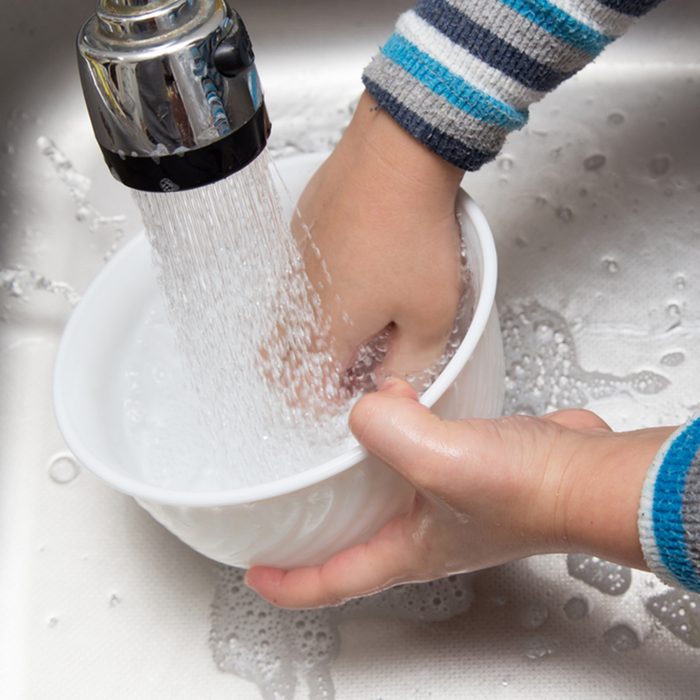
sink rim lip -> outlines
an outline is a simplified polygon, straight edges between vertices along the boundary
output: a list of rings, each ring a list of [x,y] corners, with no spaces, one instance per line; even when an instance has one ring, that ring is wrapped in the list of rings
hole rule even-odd
[[[163,488],[120,472],[98,457],[86,446],[80,436],[80,430],[71,419],[62,395],[69,389],[64,366],[73,348],[75,336],[81,333],[82,320],[88,306],[98,303],[105,280],[126,265],[129,258],[137,248],[145,243],[145,237],[141,233],[128,242],[94,278],[68,320],[60,341],[54,368],[52,389],[54,410],[59,428],[69,448],[83,466],[118,491],[147,502],[178,507],[217,507],[252,504],[300,491],[327,480],[351,468],[370,456],[369,452],[358,444],[334,458],[296,474],[278,480],[241,488],[201,491]],[[435,381],[420,398],[420,403],[431,408],[453,383],[472,355],[483,335],[494,308],[497,278],[497,253],[491,229],[483,213],[474,201],[464,190],[460,190],[457,200],[456,212],[464,214],[473,225],[480,246],[483,263],[482,283],[473,318],[465,336],[452,358]],[[276,164],[317,160],[320,165],[320,153],[284,158]]]

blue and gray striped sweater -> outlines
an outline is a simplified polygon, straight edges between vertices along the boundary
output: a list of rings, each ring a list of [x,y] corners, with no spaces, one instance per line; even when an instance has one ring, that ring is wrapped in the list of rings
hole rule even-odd
[[[417,6],[400,16],[394,33],[364,72],[363,80],[370,95],[407,131],[447,161],[465,170],[476,170],[496,156],[509,132],[521,128],[528,119],[528,107],[594,59],[604,48],[627,30],[634,20],[658,4],[661,0],[419,0]],[[643,551],[650,568],[667,582],[700,592],[700,417],[682,428],[668,441],[650,469],[645,484],[639,512],[639,531]]]
[[[661,0],[420,0],[416,6],[399,17],[395,32],[364,72],[365,86],[380,106],[390,113],[404,128],[449,162],[465,170],[476,170],[498,153],[508,132],[522,127],[528,119],[528,106],[581,69],[630,26],[634,19],[658,4]]]

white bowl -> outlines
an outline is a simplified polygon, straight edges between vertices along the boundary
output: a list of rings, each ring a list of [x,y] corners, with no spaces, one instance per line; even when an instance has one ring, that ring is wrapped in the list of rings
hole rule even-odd
[[[58,352],[54,377],[54,406],[60,428],[70,449],[85,467],[119,491],[134,497],[156,520],[197,551],[219,562],[244,567],[259,564],[287,567],[318,564],[344,548],[366,540],[392,518],[408,509],[415,494],[411,485],[359,446],[294,476],[253,487],[208,492],[164,489],[141,480],[133,468],[128,444],[124,438],[122,407],[112,391],[123,355],[135,330],[134,318],[159,294],[146,237],[138,235],[104,268],[90,286],[66,326]],[[497,272],[496,251],[489,226],[475,203],[462,191],[458,205],[477,301],[473,320],[453,359],[420,400],[443,418],[494,417],[502,412],[504,373],[502,341],[494,301]],[[325,156],[314,154],[285,159],[278,163],[280,173],[294,199]]]

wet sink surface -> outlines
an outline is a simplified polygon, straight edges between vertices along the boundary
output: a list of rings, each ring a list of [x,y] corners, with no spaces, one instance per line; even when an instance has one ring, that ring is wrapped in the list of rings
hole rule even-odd
[[[70,461],[57,430],[50,406],[50,377],[56,345],[70,310],[67,288],[33,291],[60,281],[81,292],[112,250],[139,229],[138,215],[127,191],[109,177],[91,134],[74,69],[73,37],[92,2],[41,3],[9,0],[0,40],[0,269],[21,266],[36,274],[2,278],[0,340],[0,585],[3,595],[0,691],[5,698],[260,697],[255,684],[217,670],[207,641],[211,630],[210,606],[222,573],[175,540],[126,498],[114,493]],[[690,0],[668,0],[588,69],[532,109],[530,126],[510,138],[499,160],[464,180],[494,227],[500,254],[499,300],[508,352],[510,410],[542,410],[564,405],[588,405],[619,429],[681,421],[700,406],[700,374],[694,350],[700,339],[700,142],[696,133],[700,118],[700,6]],[[400,617],[345,616],[330,631],[339,634],[340,651],[329,667],[338,698],[529,697],[536,691],[555,697],[698,697],[700,650],[686,643],[695,639],[658,615],[666,587],[638,572],[613,596],[580,579],[596,564],[557,557],[538,558],[476,575],[472,608],[451,621],[420,624]],[[236,4],[251,30],[274,124],[272,148],[277,155],[328,149],[337,140],[360,90],[359,74],[406,3],[361,1],[337,7],[320,2]]]

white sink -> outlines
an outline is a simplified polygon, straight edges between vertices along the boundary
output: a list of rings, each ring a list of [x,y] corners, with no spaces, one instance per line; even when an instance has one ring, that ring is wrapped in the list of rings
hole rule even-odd
[[[529,126],[510,138],[499,160],[463,183],[484,210],[496,234],[500,261],[499,303],[503,319],[512,318],[549,359],[536,396],[531,390],[539,374],[510,384],[511,408],[537,408],[563,401],[550,380],[563,375],[578,388],[566,399],[598,410],[616,429],[681,421],[700,405],[700,376],[696,349],[700,340],[700,153],[700,4],[691,0],[667,0],[589,68],[534,108]],[[55,348],[71,308],[62,295],[28,290],[22,299],[0,289],[0,446],[0,695],[4,698],[259,698],[256,684],[216,669],[208,643],[210,605],[221,573],[211,562],[193,553],[125,498],[81,470],[74,479],[70,462],[48,465],[66,452],[51,411],[50,384]],[[649,600],[667,590],[650,576],[635,573],[626,595],[611,597],[568,575],[564,556],[535,558],[475,576],[475,599],[469,611],[449,622],[424,624],[370,614],[333,623],[342,643],[330,670],[338,698],[547,697],[573,697],[696,698],[700,680],[700,651],[683,643],[645,610]],[[0,267],[22,266],[81,291],[101,267],[121,228],[125,241],[139,229],[138,213],[128,194],[106,171],[85,114],[74,64],[74,34],[94,5],[89,1],[8,0],[0,28]],[[407,3],[392,0],[335,4],[308,0],[279,5],[243,0],[237,4],[253,38],[273,124],[272,149],[279,154],[324,150],[336,141],[360,89],[359,74]],[[36,140],[50,138],[92,186],[77,202]],[[611,651],[606,633],[621,623],[634,631],[641,646],[628,652]],[[567,600],[583,596],[592,612],[578,622],[562,613]],[[86,183],[64,166],[62,177],[84,192]],[[550,325],[549,336],[537,342],[534,324]],[[511,371],[524,350],[510,345]],[[101,223],[97,216],[124,216],[122,222]]]

